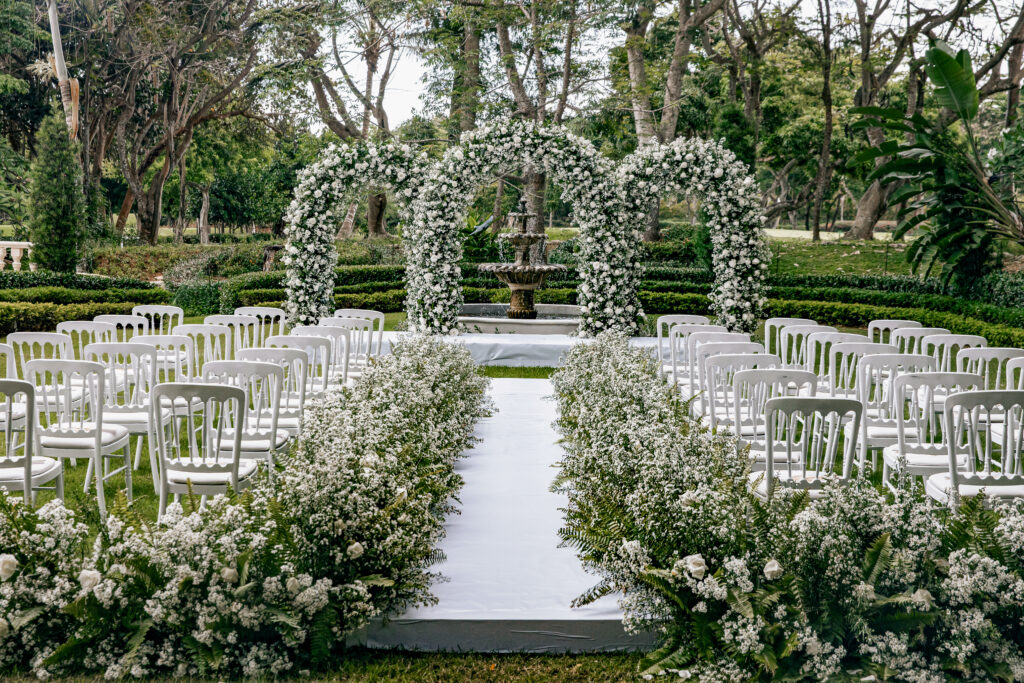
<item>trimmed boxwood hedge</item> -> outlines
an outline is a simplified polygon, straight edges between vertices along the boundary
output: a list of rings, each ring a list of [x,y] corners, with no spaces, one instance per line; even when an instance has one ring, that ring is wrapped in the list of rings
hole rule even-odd
[[[0,303],[0,335],[5,336],[13,332],[24,331],[54,331],[58,323],[71,320],[90,320],[97,315],[108,314],[126,314],[131,312],[134,302],[125,303],[82,303],[74,304],[34,303]]]
[[[22,289],[40,287],[56,287],[81,290],[137,289],[155,289],[156,285],[147,281],[131,278],[111,278],[94,275],[66,273],[58,273],[50,271],[24,271],[0,270],[0,290]]]
[[[172,296],[167,290],[157,288],[135,289],[77,289],[48,286],[0,290],[0,302],[52,303],[57,304],[88,303],[112,303],[163,304],[171,302]]]

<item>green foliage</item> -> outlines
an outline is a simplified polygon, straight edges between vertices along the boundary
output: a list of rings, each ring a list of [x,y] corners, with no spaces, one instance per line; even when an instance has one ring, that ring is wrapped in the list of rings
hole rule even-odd
[[[213,282],[197,282],[189,284],[181,285],[175,289],[173,297],[173,304],[182,308],[186,315],[192,316],[199,315],[211,315],[220,312],[221,292],[218,284]]]
[[[85,228],[86,210],[78,143],[70,141],[63,115],[55,110],[44,122],[37,138],[37,157],[32,168],[29,201],[31,239],[34,243],[33,260],[41,268],[62,272],[74,272],[78,263]]]
[[[62,304],[83,303],[123,303],[146,304],[165,304],[171,301],[171,294],[166,290],[157,288],[139,289],[79,289],[59,287],[34,287],[19,289],[8,289],[0,290],[0,301],[9,302],[48,303]]]
[[[0,303],[0,336],[19,331],[53,331],[58,323],[71,320],[89,320],[98,315],[105,314],[126,314],[131,312],[134,302],[120,303],[86,303],[66,304],[44,303]]]
[[[44,287],[50,287],[83,290],[128,289],[156,289],[155,284],[137,279],[123,277],[113,278],[97,277],[92,275],[69,273],[60,273],[49,271],[25,271],[1,270],[0,275],[0,288],[5,290]]]

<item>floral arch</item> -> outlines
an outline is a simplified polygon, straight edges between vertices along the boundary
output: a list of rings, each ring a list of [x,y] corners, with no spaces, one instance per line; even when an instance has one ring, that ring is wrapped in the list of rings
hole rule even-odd
[[[407,218],[416,192],[421,186],[429,163],[425,155],[415,153],[410,146],[392,142],[380,144],[371,143],[330,145],[314,163],[301,171],[294,198],[285,215],[285,234],[288,240],[282,260],[287,267],[286,291],[287,295],[286,311],[293,324],[314,324],[333,313],[334,272],[338,260],[334,240],[337,221],[355,194],[364,191],[367,186],[378,187],[392,192],[398,199],[403,218]]]
[[[624,204],[609,161],[601,156],[590,142],[555,126],[540,126],[517,120],[503,120],[463,135],[460,146],[450,148],[441,161],[430,169],[427,185],[414,202],[412,222],[406,232],[407,255],[407,313],[411,330],[440,334],[457,333],[457,319],[463,300],[459,284],[462,247],[458,232],[476,190],[490,178],[528,164],[542,170],[564,189],[562,198],[573,206],[574,217],[580,229],[580,283],[578,295],[582,313],[580,333],[588,336],[610,328],[635,332],[642,312],[637,294],[640,269],[640,231],[621,213]]]
[[[713,251],[714,286],[710,296],[712,311],[718,318],[718,322],[731,330],[753,332],[766,306],[766,283],[770,254],[763,235],[763,220],[755,181],[744,164],[720,142],[697,139],[679,139],[667,145],[642,148],[626,158],[616,169],[616,176],[628,205],[626,210],[638,226],[644,221],[650,202],[666,193],[689,193],[702,199],[702,209],[710,229]]]

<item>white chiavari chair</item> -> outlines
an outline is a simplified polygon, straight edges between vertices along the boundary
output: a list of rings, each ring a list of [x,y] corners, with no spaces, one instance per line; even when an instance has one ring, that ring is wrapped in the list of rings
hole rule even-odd
[[[279,335],[268,338],[265,343],[266,348],[297,349],[307,354],[306,396],[310,399],[320,398],[327,392],[331,381],[331,370],[333,351],[333,343],[330,338],[322,336],[288,334],[290,335]]]
[[[56,328],[57,333],[64,334],[72,338],[69,348],[73,359],[84,359],[83,351],[86,346],[93,343],[111,343],[115,341],[117,333],[117,327],[110,323],[91,321],[66,321],[58,324]]]
[[[171,334],[192,337],[195,353],[195,371],[201,375],[204,364],[211,361],[230,360],[232,352],[232,329],[226,325],[210,324],[186,324],[175,327]]]
[[[829,383],[828,392],[831,397],[857,398],[856,382],[858,365],[861,358],[869,355],[880,354],[892,354],[897,352],[896,347],[889,344],[878,344],[865,342],[843,342],[835,344],[829,349],[828,371]]]
[[[765,444],[766,440],[765,412],[767,401],[774,398],[789,397],[815,397],[817,390],[817,376],[805,370],[780,368],[744,370],[737,372],[733,379],[733,395],[734,417],[730,428],[738,438],[737,449],[747,448],[752,470],[763,470],[766,462]],[[764,354],[768,357],[778,358],[773,354]]]
[[[349,329],[352,348],[349,356],[350,360],[349,377],[356,377],[360,375],[363,368],[367,366],[373,355],[373,323],[369,319],[349,317],[322,318],[318,325],[322,327],[341,327]]]
[[[706,389],[706,399],[702,398],[702,414],[709,418],[709,424],[712,431],[726,430],[735,432],[733,421],[736,415],[734,401],[736,396],[734,392],[734,378],[737,373],[749,370],[762,369],[777,369],[782,365],[777,355],[758,352],[752,353],[727,353],[707,356],[704,360],[704,373]]]
[[[197,367],[195,341],[192,336],[181,334],[149,334],[131,338],[130,342],[149,346],[156,349],[157,383],[172,382],[199,382]]]
[[[173,328],[184,323],[184,312],[182,308],[171,305],[157,305],[137,305],[132,308],[132,315],[146,318],[149,323],[149,332],[156,334],[169,334]]]
[[[818,332],[807,335],[804,342],[806,349],[803,369],[813,372],[819,376],[819,384],[822,391],[827,391],[831,384],[830,351],[833,345],[841,343],[854,343],[868,341],[865,336],[851,333],[831,332]]]
[[[150,332],[150,322],[148,318],[142,316],[129,314],[106,314],[93,317],[95,322],[101,322],[113,324],[116,329],[115,337],[112,341],[125,343],[129,341],[132,336],[147,334]]]
[[[807,349],[806,340],[812,334],[828,332],[834,333],[839,331],[833,327],[814,324],[816,325],[789,325],[782,327],[779,333],[779,355],[785,367],[804,370],[807,366]]]
[[[781,339],[781,329],[788,326],[816,326],[817,322],[810,319],[800,318],[775,317],[766,319],[764,330],[765,345],[767,353],[778,355],[781,358],[783,358]]]
[[[922,328],[923,326],[920,322],[909,320],[885,319],[874,320],[869,323],[867,332],[868,340],[874,343],[895,343],[892,339],[893,334],[896,330],[906,328]]]
[[[897,353],[910,354],[918,354],[925,353],[922,341],[925,337],[940,334],[948,334],[949,330],[944,328],[908,327],[902,327],[896,329],[891,332],[890,343],[897,347]]]
[[[341,326],[323,326],[297,325],[292,328],[290,335],[301,336],[319,336],[329,339],[331,344],[330,382],[345,385],[348,381],[352,347],[352,331],[349,327]]]
[[[260,319],[255,316],[231,314],[227,315],[209,315],[204,318],[204,324],[213,325],[224,325],[230,328],[232,341],[231,347],[235,355],[241,349],[257,347],[261,345],[260,328]]]
[[[665,345],[670,329],[676,325],[706,325],[711,322],[706,316],[681,314],[661,315],[657,320],[656,326],[656,333],[659,364],[659,375],[664,376],[670,362],[669,352]]]
[[[677,364],[677,359],[673,357],[673,365],[672,378],[674,382],[678,374],[676,385],[683,398],[688,400],[696,396],[700,389],[699,382],[699,371],[697,362],[696,347],[706,343],[729,343],[750,342],[750,335],[743,333],[716,331],[708,331],[706,328],[700,331],[692,331],[686,335],[686,343],[685,364]],[[673,335],[678,328],[689,326],[676,326],[671,330]]]
[[[281,393],[278,421],[278,428],[287,431],[290,436],[298,437],[301,432],[304,405],[306,401],[306,386],[309,370],[309,355],[304,349],[286,348],[254,348],[241,350],[237,359],[245,361],[255,361],[275,364],[282,368],[284,375]]]
[[[681,385],[688,384],[689,379],[690,365],[688,341],[689,336],[696,332],[728,333],[728,329],[723,326],[688,323],[677,323],[668,330],[668,341],[669,363],[665,370],[669,384]]]
[[[956,358],[955,371],[977,374],[982,377],[982,387],[986,389],[1004,389],[1017,388],[1010,386],[1008,364],[1015,359],[1024,359],[1024,350],[1010,347],[977,347],[973,348],[962,348]]]
[[[921,352],[935,357],[937,362],[937,370],[941,372],[952,372],[956,370],[958,353],[962,350],[974,348],[987,348],[987,341],[984,337],[977,335],[955,334],[940,334],[938,335],[929,335],[921,340],[922,347]]]
[[[234,315],[240,315],[256,317],[259,321],[258,330],[258,337],[261,346],[267,337],[286,334],[287,314],[283,309],[277,307],[261,306],[247,306],[234,309]]]
[[[755,354],[764,354],[764,348],[762,344],[750,341],[728,341],[724,342],[709,342],[696,344],[694,348],[694,363],[696,370],[696,377],[695,392],[689,396],[698,398],[693,407],[695,413],[706,417],[710,408],[710,395],[709,377],[707,371],[707,362],[709,358],[720,355]]]
[[[334,318],[361,318],[370,320],[373,326],[373,334],[376,341],[372,344],[373,348],[372,354],[377,357],[382,353],[383,333],[386,321],[386,317],[383,312],[369,309],[343,308],[335,311]]]
[[[0,379],[0,423],[3,427],[4,448],[0,457],[0,490],[23,491],[25,505],[34,504],[36,492],[45,488],[50,483],[58,499],[64,500],[63,464],[60,459],[34,455],[35,437],[35,421],[26,418],[27,406],[35,404],[34,389],[30,382],[13,379]],[[15,443],[14,431],[22,431],[22,441],[20,447]]]

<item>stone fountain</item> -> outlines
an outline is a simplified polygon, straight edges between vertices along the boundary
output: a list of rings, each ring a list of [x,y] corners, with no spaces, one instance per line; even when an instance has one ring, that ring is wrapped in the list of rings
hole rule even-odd
[[[531,232],[527,228],[536,215],[526,212],[525,205],[520,212],[508,214],[507,220],[512,230],[498,235],[498,239],[513,247],[515,255],[512,263],[485,263],[478,266],[479,272],[492,273],[511,289],[511,304],[466,304],[459,321],[472,331],[505,333],[510,332],[542,334],[568,334],[575,330],[579,322],[579,310],[577,306],[535,305],[534,292],[543,285],[548,274],[567,270],[564,265],[546,263],[544,244],[547,236],[542,232]],[[499,316],[507,319],[500,321]]]

